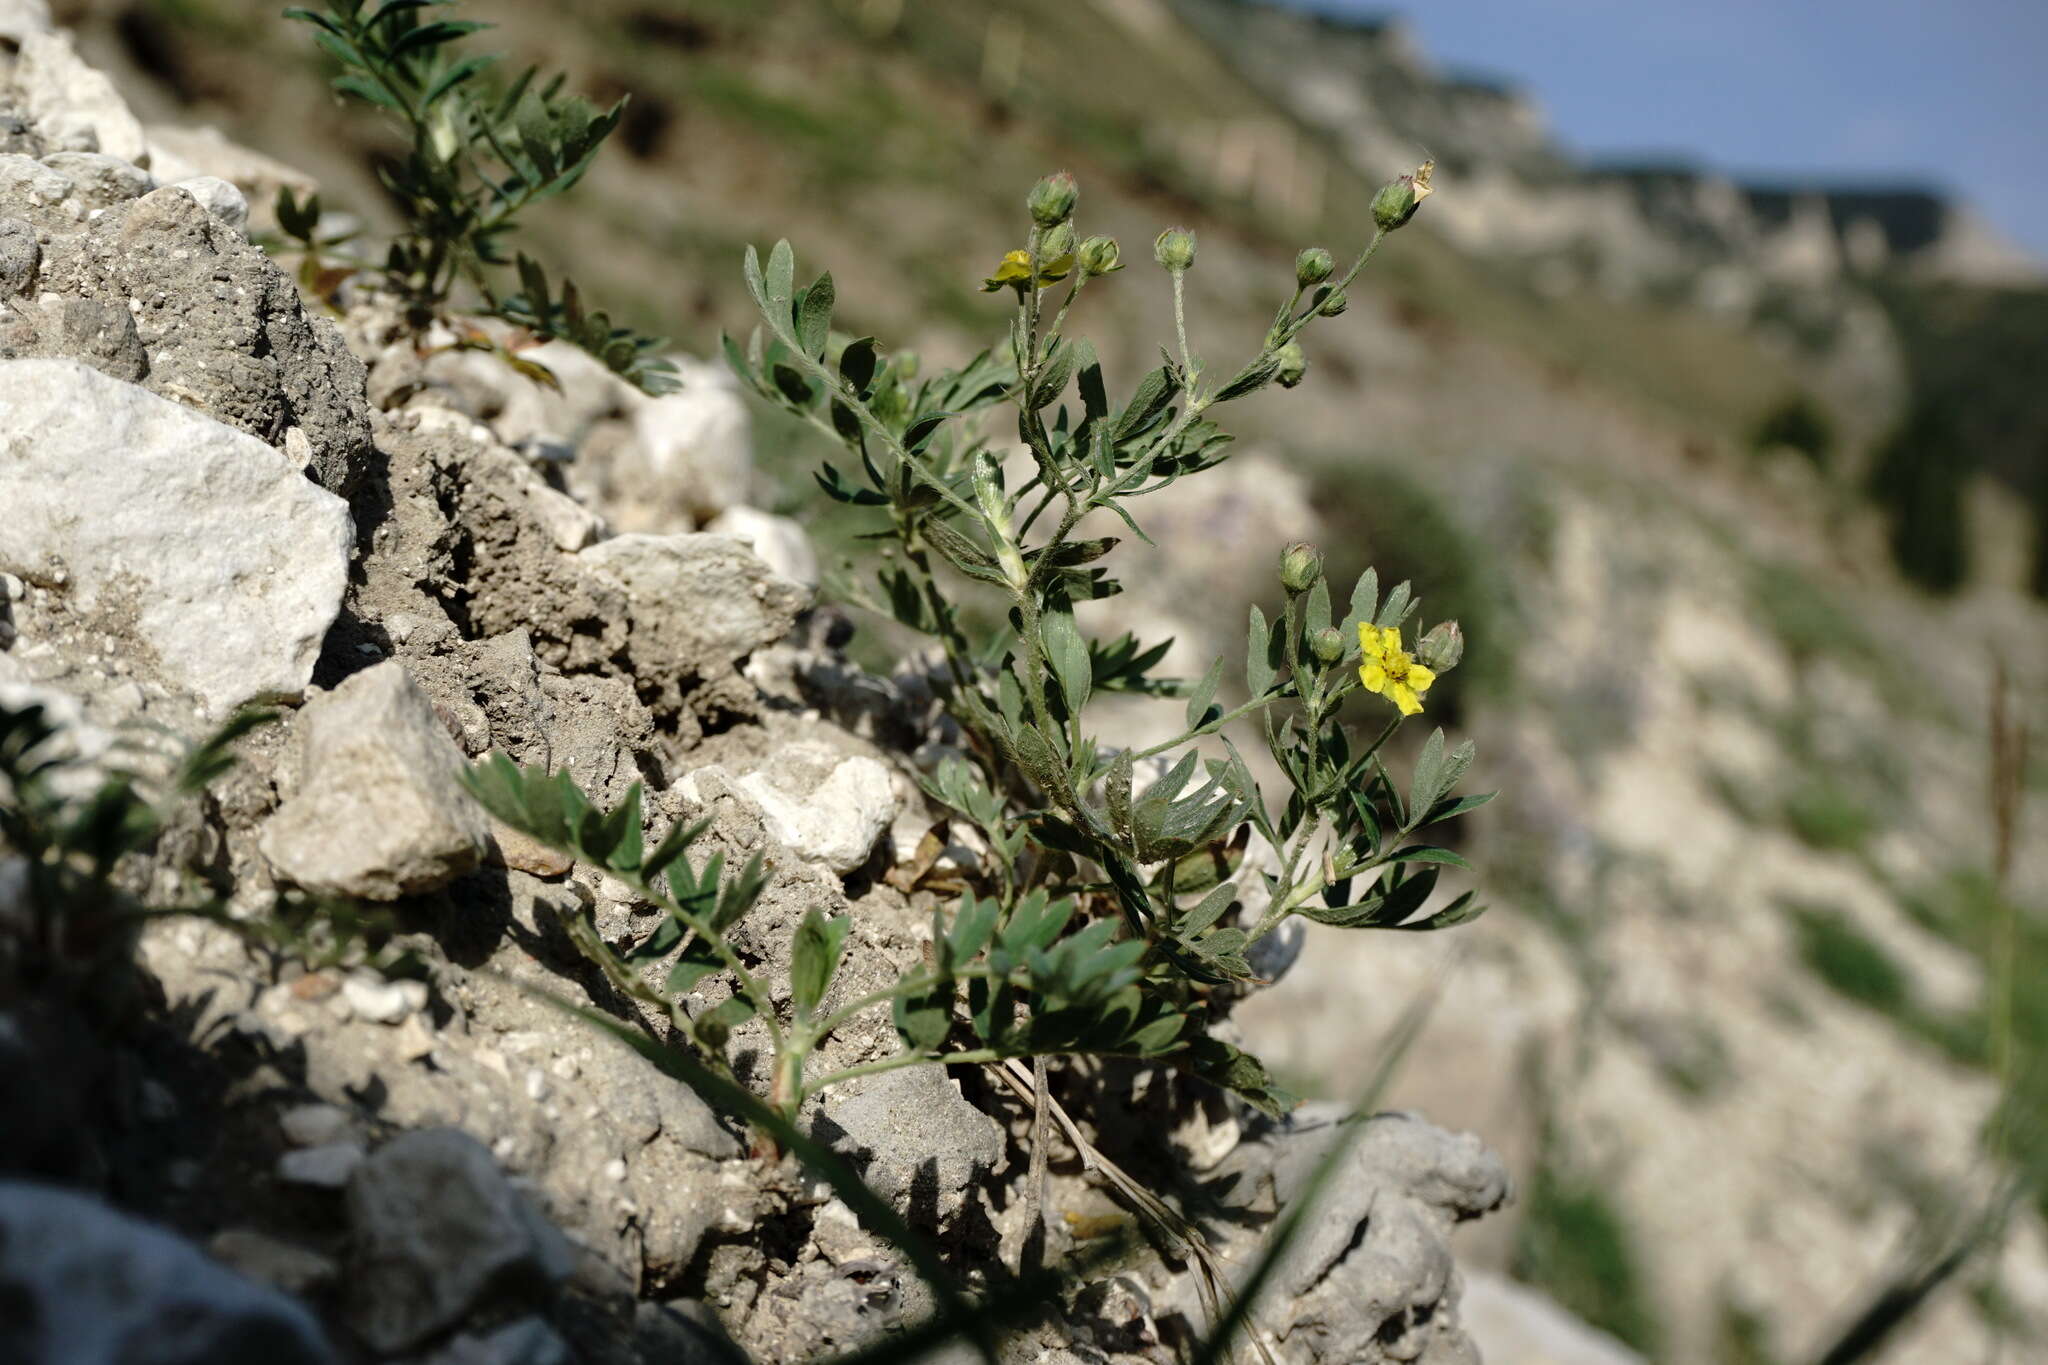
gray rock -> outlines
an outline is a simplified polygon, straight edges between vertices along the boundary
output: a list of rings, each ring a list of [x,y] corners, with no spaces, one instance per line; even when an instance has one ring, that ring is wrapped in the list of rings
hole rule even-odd
[[[346,1195],[352,1234],[348,1287],[350,1323],[376,1351],[388,1353],[407,1349],[451,1327],[496,1295],[528,1306],[568,1277],[576,1263],[570,1244],[509,1183],[483,1145],[455,1129],[430,1129],[406,1133],[377,1150],[358,1170]]]
[[[73,197],[74,186],[67,176],[28,154],[0,152],[0,209],[40,222]]]
[[[0,300],[29,293],[34,287],[42,255],[34,227],[20,218],[0,218]]]
[[[102,152],[137,165],[148,165],[148,147],[140,124],[108,77],[85,63],[78,54],[70,34],[60,31],[29,32],[22,38],[14,74],[16,96],[47,142],[67,150]]]
[[[39,349],[53,358],[71,358],[81,360],[108,376],[130,383],[139,383],[148,373],[148,359],[132,313],[119,301],[65,297],[57,307],[57,326]]]
[[[867,1079],[856,1093],[849,1086],[827,1094],[816,1134],[855,1162],[877,1193],[918,1214],[946,1222],[959,1212],[968,1190],[985,1179],[1003,1155],[1003,1137],[996,1122],[965,1099],[941,1066],[920,1064]]]
[[[1260,1321],[1298,1353],[1325,1360],[1478,1360],[1457,1319],[1459,1284],[1448,1241],[1453,1224],[1499,1207],[1508,1197],[1507,1177],[1502,1163],[1470,1134],[1448,1134],[1410,1115],[1382,1114],[1365,1121],[1274,1273],[1260,1311]],[[1231,1203],[1273,1212],[1292,1204],[1327,1149],[1348,1127],[1335,1112],[1310,1106],[1242,1145],[1215,1169],[1227,1179]],[[1245,1274],[1258,1260],[1256,1248],[1243,1247],[1226,1254]]]
[[[220,1266],[172,1233],[120,1214],[94,1199],[50,1187],[8,1180],[0,1183],[0,1335],[0,1359],[12,1365],[134,1365],[138,1362],[206,1361],[210,1365],[331,1365],[335,1357],[310,1313],[287,1297]]]
[[[72,187],[68,196],[84,211],[103,209],[139,198],[156,187],[149,174],[122,158],[99,152],[58,151],[43,157],[43,165],[67,177]]]
[[[461,785],[462,757],[428,700],[395,660],[360,672],[308,705],[300,720],[303,760],[300,789],[263,825],[258,847],[283,876],[307,889],[384,901],[436,889],[475,867],[489,839],[487,818]]]
[[[309,314],[296,286],[240,230],[219,218],[183,187],[167,186],[103,209],[86,221],[80,191],[65,174],[24,157],[0,156],[0,214],[21,217],[45,232],[38,288],[62,297],[95,300],[130,309],[148,358],[146,387],[282,449],[294,427],[305,445],[295,456],[319,483],[345,496],[354,488],[371,456],[363,366],[349,352],[335,324]],[[20,326],[0,331],[0,355],[49,355],[62,348],[53,312],[27,341],[18,336]]]
[[[810,599],[807,589],[773,573],[761,560],[733,539],[704,534],[654,535],[636,534],[615,537],[581,552],[575,559],[622,589],[627,599],[636,656],[667,656],[705,668],[729,664],[783,636]]]
[[[230,228],[239,231],[246,229],[249,213],[249,205],[246,197],[240,189],[226,180],[214,175],[201,175],[178,180],[172,186],[189,194],[217,219]]]
[[[0,361],[0,507],[0,563],[36,578],[61,561],[74,608],[103,615],[152,653],[167,683],[193,693],[209,711],[220,715],[247,701],[301,696],[346,587],[351,521],[342,500],[308,484],[277,451],[198,413],[72,360]]]

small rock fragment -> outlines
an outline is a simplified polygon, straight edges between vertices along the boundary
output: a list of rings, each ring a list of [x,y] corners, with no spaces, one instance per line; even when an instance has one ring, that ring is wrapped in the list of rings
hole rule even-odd
[[[426,697],[394,660],[358,673],[307,706],[299,724],[304,738],[304,775],[299,792],[268,819],[258,840],[263,853],[284,876],[307,889],[384,901],[436,889],[475,867],[489,834],[484,814],[460,783],[463,760]]]
[[[352,1232],[348,1308],[351,1324],[375,1350],[387,1354],[407,1349],[454,1325],[493,1295],[528,1304],[546,1295],[572,1272],[576,1260],[568,1241],[515,1190],[486,1150],[470,1136],[451,1128],[411,1131],[384,1145],[360,1166],[348,1187],[347,1204]]]
[[[894,820],[900,803],[887,767],[866,756],[841,756],[816,745],[793,745],[779,754],[769,769],[741,777],[736,785],[759,806],[770,834],[798,855],[822,863],[841,875],[860,867]]]
[[[288,1152],[279,1159],[277,1170],[280,1178],[288,1183],[334,1189],[343,1188],[366,1157],[362,1144],[352,1141],[340,1141]]]
[[[343,982],[343,993],[355,1015],[367,1021],[395,1025],[425,1006],[428,992],[425,983],[414,980],[387,981],[373,972],[365,970],[353,974]]]
[[[280,1117],[280,1127],[286,1138],[293,1146],[303,1148],[319,1146],[335,1142],[345,1134],[349,1121],[348,1113],[337,1106],[317,1103],[297,1106],[284,1112]]]

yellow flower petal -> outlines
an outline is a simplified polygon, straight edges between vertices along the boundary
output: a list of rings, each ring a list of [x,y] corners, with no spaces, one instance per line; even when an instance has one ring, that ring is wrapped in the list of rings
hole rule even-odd
[[[1402,648],[1401,635],[1398,626],[1384,628],[1382,632],[1382,648],[1389,654],[1400,652]]]
[[[1368,662],[1360,666],[1361,681],[1366,690],[1379,694],[1385,689],[1388,680],[1385,669],[1378,662]]]
[[[1418,714],[1423,709],[1413,688],[1405,683],[1395,683],[1389,693],[1403,716]]]
[[[1410,665],[1405,678],[1417,693],[1426,692],[1435,680],[1436,676],[1432,670],[1418,663]]]

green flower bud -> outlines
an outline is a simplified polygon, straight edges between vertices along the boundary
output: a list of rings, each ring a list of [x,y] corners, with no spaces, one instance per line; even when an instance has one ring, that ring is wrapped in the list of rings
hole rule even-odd
[[[1305,288],[1318,284],[1329,278],[1334,269],[1334,260],[1328,251],[1319,247],[1312,247],[1303,250],[1297,257],[1296,274],[1298,285]]]
[[[1078,188],[1071,175],[1063,171],[1047,177],[1038,182],[1028,197],[1027,204],[1034,222],[1042,228],[1051,228],[1067,220],[1073,212],[1078,196]]]
[[[1346,641],[1343,633],[1335,627],[1325,627],[1315,632],[1311,640],[1311,649],[1317,659],[1326,664],[1338,663],[1345,655]]]
[[[1190,268],[1194,262],[1196,250],[1196,240],[1193,231],[1175,226],[1162,232],[1155,242],[1155,260],[1170,273],[1179,274]]]
[[[1062,222],[1045,233],[1041,241],[1039,250],[1042,265],[1057,262],[1072,255],[1075,249],[1075,233],[1071,222]]]
[[[1401,176],[1382,187],[1375,195],[1371,207],[1375,223],[1382,231],[1391,231],[1404,225],[1413,215],[1421,200],[1433,192],[1431,181],[1434,161],[1426,161],[1414,174]]]
[[[1424,635],[1417,646],[1418,657],[1426,666],[1439,673],[1455,668],[1462,658],[1464,643],[1461,629],[1455,620],[1440,623]]]
[[[1299,343],[1289,342],[1278,351],[1279,365],[1274,377],[1283,388],[1292,388],[1302,382],[1308,364]]]
[[[1317,310],[1321,316],[1331,318],[1341,315],[1348,307],[1348,296],[1342,291],[1332,291],[1324,298]]]
[[[1122,268],[1118,244],[1114,238],[1106,236],[1094,236],[1082,242],[1077,259],[1084,274],[1090,276],[1102,276]]]
[[[1284,587],[1291,593],[1299,593],[1308,591],[1322,574],[1323,556],[1314,545],[1304,542],[1296,542],[1286,547],[1280,556],[1279,577]]]
[[[972,479],[977,505],[990,523],[999,526],[1008,526],[1008,515],[1001,463],[992,451],[983,450],[977,453]]]

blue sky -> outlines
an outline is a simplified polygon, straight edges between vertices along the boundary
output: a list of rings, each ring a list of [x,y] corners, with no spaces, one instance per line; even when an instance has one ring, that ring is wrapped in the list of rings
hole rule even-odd
[[[1723,170],[1769,178],[1829,177],[1933,183],[1971,202],[2005,235],[2048,256],[2048,0],[1458,0],[1413,0],[1392,6],[1348,0],[1295,0],[1331,11],[1406,13],[1426,50],[1441,64],[1504,76],[1530,89],[1565,145],[1598,156],[1644,152],[1679,152]]]

